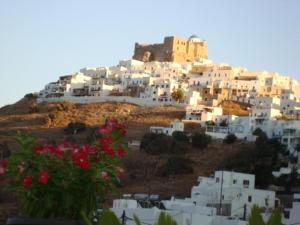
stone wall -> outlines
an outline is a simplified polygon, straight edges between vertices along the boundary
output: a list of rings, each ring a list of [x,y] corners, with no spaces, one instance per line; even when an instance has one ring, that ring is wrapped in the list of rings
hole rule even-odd
[[[207,49],[207,43],[203,41],[201,42],[194,42],[178,37],[173,36],[171,37],[165,37],[163,43],[157,44],[142,44],[136,43],[133,58],[134,59],[145,62],[150,61],[156,61],[165,62],[163,61],[172,62],[176,62],[180,63],[187,62],[192,62],[199,58],[208,58]]]
[[[72,102],[76,104],[97,103],[106,102],[121,102],[135,104],[144,107],[151,107],[169,105],[180,107],[184,107],[187,105],[183,104],[180,104],[174,101],[175,102],[170,102],[166,103],[162,102],[156,102],[151,100],[153,99],[148,99],[138,98],[127,96],[84,96],[80,97],[68,96],[69,97],[63,96],[65,97],[53,98],[39,98],[37,99],[37,103],[48,102],[60,102],[67,101]]]

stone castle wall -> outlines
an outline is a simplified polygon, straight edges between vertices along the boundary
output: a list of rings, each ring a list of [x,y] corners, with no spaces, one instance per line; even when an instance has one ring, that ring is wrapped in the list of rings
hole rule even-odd
[[[194,42],[178,37],[173,36],[164,38],[164,43],[158,44],[142,44],[136,43],[133,58],[134,59],[145,62],[150,61],[157,61],[164,62],[164,61],[181,63],[186,62],[192,62],[200,58],[208,58],[207,49],[207,43],[203,41],[201,42]]]

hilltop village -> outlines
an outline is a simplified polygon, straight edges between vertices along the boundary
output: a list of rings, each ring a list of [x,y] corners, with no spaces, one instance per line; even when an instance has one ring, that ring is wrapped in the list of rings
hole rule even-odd
[[[60,76],[57,81],[49,83],[37,94],[30,93],[17,103],[0,109],[0,150],[14,148],[15,135],[16,131],[28,131],[39,138],[40,143],[55,143],[64,142],[85,143],[95,139],[99,124],[114,116],[129,128],[126,143],[131,150],[122,160],[126,172],[120,181],[122,195],[113,196],[106,202],[113,205],[110,209],[125,224],[134,225],[133,215],[137,215],[143,224],[155,225],[161,212],[166,212],[180,225],[246,225],[252,219],[252,210],[257,206],[264,221],[270,220],[270,224],[277,224],[274,219],[275,212],[280,212],[282,224],[291,225],[299,223],[300,197],[299,193],[300,169],[300,86],[297,81],[287,76],[264,71],[249,71],[245,68],[214,62],[208,58],[208,44],[195,35],[187,39],[176,37],[165,37],[163,43],[153,44],[136,43],[132,59],[120,60],[118,65],[83,68],[78,72]],[[5,216],[0,207],[0,224]]]
[[[250,71],[242,67],[235,67],[222,63],[215,63],[208,59],[208,43],[193,34],[188,40],[177,36],[165,37],[163,43],[155,44],[146,44],[136,43],[133,58],[128,60],[120,60],[117,65],[109,67],[93,67],[83,68],[77,73],[60,76],[58,81],[47,84],[43,90],[39,92],[38,102],[45,102],[68,101],[76,103],[86,103],[111,101],[132,103],[142,106],[150,106],[171,105],[186,108],[186,116],[185,120],[171,124],[169,128],[153,127],[152,132],[164,132],[170,136],[175,129],[183,130],[183,123],[192,122],[199,123],[212,138],[223,139],[230,133],[241,139],[248,141],[255,141],[254,131],[259,128],[265,132],[269,138],[276,138],[286,145],[291,157],[295,159],[299,158],[298,144],[300,139],[300,85],[295,79],[272,72],[260,71]],[[234,101],[246,105],[247,115],[236,115],[224,112],[221,103],[228,100]],[[297,163],[289,166],[299,168],[299,160],[292,160]]]

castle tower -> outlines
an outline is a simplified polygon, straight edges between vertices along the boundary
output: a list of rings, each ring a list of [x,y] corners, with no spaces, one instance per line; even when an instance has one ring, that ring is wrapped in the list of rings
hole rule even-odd
[[[201,58],[208,59],[207,47],[207,43],[199,38],[198,36],[192,35],[188,40],[180,37],[175,36],[165,37],[163,43],[155,44],[142,44],[136,43],[133,58],[134,59],[146,62],[146,61],[175,62],[181,63],[188,62],[192,62],[196,61]]]

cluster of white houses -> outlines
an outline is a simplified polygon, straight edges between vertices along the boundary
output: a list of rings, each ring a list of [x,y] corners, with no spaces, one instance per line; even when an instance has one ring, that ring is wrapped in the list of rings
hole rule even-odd
[[[296,155],[296,147],[300,140],[300,102],[300,85],[295,79],[275,73],[265,72],[255,72],[239,67],[233,67],[227,64],[217,64],[206,58],[198,58],[192,61],[181,62],[171,61],[140,61],[133,59],[119,61],[117,65],[109,67],[100,67],[84,68],[76,73],[59,77],[58,81],[47,84],[39,95],[38,101],[68,101],[79,103],[114,101],[128,102],[143,106],[172,105],[186,107],[186,120],[200,123],[213,138],[223,138],[229,133],[234,133],[239,139],[254,140],[252,133],[256,128],[260,128],[267,133],[269,138],[278,138],[289,147],[290,153]],[[219,104],[226,99],[249,104],[249,116],[224,115],[223,111]],[[184,95],[178,102],[172,98],[172,93],[180,89]]]
[[[251,212],[252,207],[255,205],[261,209],[262,215],[265,220],[269,218],[274,208],[282,206],[280,202],[275,196],[275,191],[255,189],[255,175],[240,173],[229,171],[216,171],[213,177],[199,177],[197,186],[192,187],[191,196],[187,198],[179,198],[173,197],[169,200],[165,200],[159,201],[157,195],[137,194],[133,196],[129,195],[122,199],[118,199],[114,200],[111,210],[128,225],[134,225],[132,219],[134,215],[138,216],[142,223],[151,225],[155,223],[162,211],[167,213],[176,221],[178,225],[246,225]],[[300,224],[299,207],[300,195],[295,193],[292,208],[283,209],[284,213],[282,217],[282,222],[287,225],[296,224]]]

